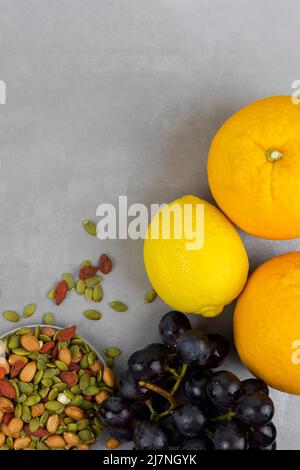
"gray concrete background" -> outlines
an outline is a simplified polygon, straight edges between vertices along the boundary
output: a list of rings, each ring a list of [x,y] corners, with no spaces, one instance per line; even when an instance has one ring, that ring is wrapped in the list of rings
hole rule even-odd
[[[206,158],[211,139],[218,127],[230,114],[250,101],[272,94],[290,94],[292,81],[300,78],[299,36],[300,22],[300,3],[296,0],[110,0],[0,0],[0,78],[7,84],[7,105],[0,105],[0,214],[1,218],[0,303],[2,310],[9,308],[20,310],[30,301],[38,304],[37,322],[46,311],[53,311],[60,325],[77,323],[82,334],[99,348],[117,345],[124,351],[116,370],[121,368],[131,351],[157,339],[157,323],[168,307],[158,300],[150,306],[143,303],[143,296],[148,284],[143,265],[141,241],[101,241],[88,237],[81,227],[81,221],[87,217],[94,218],[97,205],[102,202],[116,203],[119,195],[128,195],[129,201],[145,203],[169,201],[186,193],[193,193],[210,198],[206,174]],[[45,295],[62,272],[74,269],[85,258],[96,260],[102,251],[110,253],[115,263],[114,273],[104,282],[106,299],[123,298],[131,308],[125,315],[110,312],[103,301],[103,319],[95,325],[83,319],[82,312],[88,305],[76,296],[70,297],[61,308],[54,308]],[[298,398],[274,392],[280,449],[299,449],[300,411]],[[299,241],[273,243],[243,235],[253,267],[276,254],[299,248]],[[211,332],[222,331],[231,336],[231,307],[218,318],[207,321],[196,318],[194,322]],[[249,375],[233,356],[227,365],[244,377]],[[1,319],[1,333],[10,328],[10,324]]]

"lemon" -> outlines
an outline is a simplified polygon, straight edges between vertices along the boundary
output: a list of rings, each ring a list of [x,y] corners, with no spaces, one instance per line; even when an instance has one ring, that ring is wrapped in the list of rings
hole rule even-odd
[[[144,260],[147,273],[153,287],[162,300],[176,310],[187,313],[195,313],[209,317],[213,317],[221,313],[225,305],[229,303],[240,294],[247,280],[249,265],[246,250],[238,233],[229,220],[214,206],[204,200],[192,195],[188,195],[165,206],[155,215],[148,228],[144,246]],[[175,214],[177,207],[181,208],[182,214],[181,221],[178,216],[166,217],[168,211]],[[199,207],[203,207],[204,215],[204,223],[199,224]],[[193,247],[191,233],[195,233],[194,237],[196,242]],[[198,242],[204,234],[202,247]],[[186,215],[187,207],[190,211],[190,216]],[[182,225],[181,231],[179,225]]]

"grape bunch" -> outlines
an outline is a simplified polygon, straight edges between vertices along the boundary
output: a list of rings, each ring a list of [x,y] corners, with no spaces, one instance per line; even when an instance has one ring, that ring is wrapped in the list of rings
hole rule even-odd
[[[272,421],[274,413],[274,406],[265,383],[259,379],[250,379],[242,381],[234,374],[225,370],[212,370],[219,368],[230,351],[230,345],[223,336],[215,334],[206,335],[198,329],[193,329],[186,315],[172,310],[162,318],[159,325],[159,332],[163,343],[153,343],[140,350],[133,353],[128,360],[128,369],[123,372],[119,385],[119,396],[108,398],[99,406],[99,415],[112,437],[120,440],[133,441],[135,450],[165,450],[169,449],[198,450],[276,450],[276,429]]]

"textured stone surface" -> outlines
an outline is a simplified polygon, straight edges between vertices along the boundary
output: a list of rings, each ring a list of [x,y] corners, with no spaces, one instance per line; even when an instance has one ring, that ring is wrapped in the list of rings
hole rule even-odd
[[[116,202],[120,193],[128,195],[129,201],[147,203],[168,201],[189,192],[210,198],[206,175],[206,158],[211,139],[220,124],[233,112],[250,101],[272,94],[290,94],[292,81],[299,78],[300,59],[298,54],[300,7],[298,0],[243,0],[84,0],[14,0],[0,0],[0,78],[7,83],[7,105],[0,105],[0,212],[1,218],[0,299],[1,309],[12,308],[21,310],[26,303],[36,301],[38,306],[37,322],[47,310],[53,311],[61,325],[77,323],[82,334],[100,349],[117,344],[124,352],[119,368],[132,350],[157,339],[157,322],[168,307],[159,301],[144,306],[143,296],[148,284],[143,266],[141,241],[100,241],[87,236],[81,227],[81,221],[87,217],[94,218],[97,205],[102,202]],[[102,251],[112,254],[115,270],[104,283],[105,300],[100,307],[104,318],[95,325],[81,317],[87,303],[73,295],[60,309],[53,308],[45,295],[61,273],[74,269],[83,258],[97,259]],[[284,449],[299,448],[300,414],[299,399],[274,392],[277,410],[276,422],[279,427],[279,448]],[[254,267],[275,254],[299,248],[299,241],[273,243],[243,235]],[[204,325],[210,331],[223,331],[231,335],[231,308],[220,317],[210,321],[195,319],[195,324]],[[131,308],[126,314],[119,314],[106,308],[106,300],[123,299]],[[234,357],[228,365],[246,377],[247,373]],[[1,333],[11,327],[1,319]]]

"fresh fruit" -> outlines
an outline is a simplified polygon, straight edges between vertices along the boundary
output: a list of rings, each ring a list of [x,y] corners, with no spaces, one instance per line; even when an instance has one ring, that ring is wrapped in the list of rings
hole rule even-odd
[[[275,442],[277,434],[276,428],[272,422],[259,427],[253,428],[249,428],[248,433],[248,439],[250,448],[257,449],[263,449],[270,446]]]
[[[239,393],[241,389],[241,382],[234,374],[227,371],[217,371],[212,377],[209,381],[207,385],[207,394],[211,402],[219,409],[224,411],[230,408],[233,404]]]
[[[248,446],[247,437],[246,435],[236,423],[231,421],[226,421],[228,422],[223,422],[218,425],[216,430],[214,433],[212,438],[215,451],[216,450],[247,450]]]
[[[183,336],[185,332],[191,329],[191,324],[188,318],[179,312],[175,311],[171,311],[164,315],[160,321],[159,326],[159,330],[160,336],[162,340],[165,344],[171,348],[176,348],[176,343],[179,337]]]
[[[206,422],[206,418],[204,410],[199,404],[193,403],[187,403],[177,407],[174,411],[173,416],[174,422],[178,429],[184,436],[191,437],[195,437],[200,434],[204,427]]]
[[[162,379],[165,373],[167,365],[167,359],[166,355],[159,351],[154,351],[151,349],[144,349],[136,352],[131,355],[128,361],[129,370],[137,380],[146,380],[151,382],[156,382]]]
[[[211,145],[208,161],[208,175],[210,187],[215,200],[224,212],[234,223],[247,232],[260,237],[272,239],[288,239],[300,236],[300,214],[298,208],[300,180],[299,146],[298,137],[300,133],[300,107],[292,103],[291,96],[274,96],[254,102],[239,111],[226,121],[216,135]]]
[[[100,400],[100,414],[111,437],[121,441],[130,441],[133,437],[136,450],[164,450],[177,448],[183,450],[246,450],[254,448],[258,450],[275,450],[276,429],[271,423],[274,409],[273,402],[268,396],[268,388],[264,382],[256,379],[249,379],[242,382],[233,374],[228,371],[212,372],[209,368],[221,365],[229,350],[227,340],[221,336],[212,334],[207,335],[196,329],[185,329],[191,325],[185,315],[177,312],[170,312],[163,317],[158,328],[166,344],[153,343],[132,354],[128,361],[128,368],[121,376],[119,390],[122,397]]]
[[[182,336],[177,340],[176,347],[176,351],[182,362],[190,366],[204,366],[211,354],[211,346],[209,341],[207,337],[199,330],[189,330]]]
[[[274,406],[272,401],[269,396],[261,392],[253,392],[251,393],[247,393],[239,398],[234,408],[235,417],[240,421],[250,426],[262,426],[266,424],[271,421],[274,415]]]
[[[222,312],[223,308],[239,295],[245,284],[248,273],[248,258],[243,243],[234,227],[218,209],[206,201],[193,196],[185,196],[164,207],[153,219],[149,227],[144,245],[144,258],[146,270],[153,288],[164,301],[178,311],[198,313],[210,317],[215,316]],[[192,208],[192,219],[191,228],[196,226],[199,205],[203,205],[205,222],[204,227],[204,245],[195,249],[188,249],[187,245],[192,240],[182,236],[178,238],[175,237],[180,221],[184,227],[184,216],[176,221],[175,217],[167,218],[168,210],[178,207],[182,210],[183,215],[185,204]],[[170,228],[170,238],[163,237],[162,229]],[[159,233],[158,237],[151,238],[151,234]],[[199,229],[196,235],[200,237]]]
[[[207,385],[209,381],[213,374],[208,370],[197,369],[192,371],[190,375],[188,376],[184,386],[184,390],[185,394],[190,401],[201,402],[205,402],[208,398],[206,390],[207,389]]]
[[[300,252],[292,252],[274,258],[261,265],[251,276],[236,305],[234,316],[234,336],[237,349],[242,361],[251,372],[272,387],[293,394],[300,395],[299,366],[300,314],[299,280],[300,276]]]
[[[158,423],[154,422],[140,422],[137,426],[134,432],[134,442],[136,450],[166,450],[168,447],[168,443],[167,436]]]

